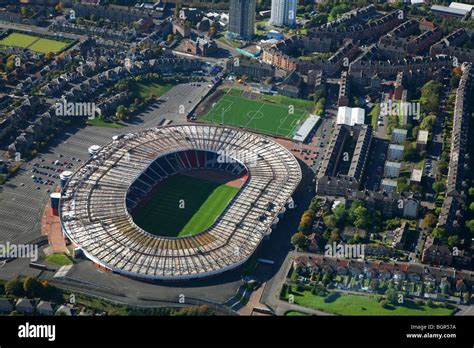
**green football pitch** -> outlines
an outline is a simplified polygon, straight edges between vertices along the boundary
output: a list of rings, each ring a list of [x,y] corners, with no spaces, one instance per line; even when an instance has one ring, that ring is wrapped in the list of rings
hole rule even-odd
[[[230,95],[224,95],[215,103],[204,117],[204,120],[214,123],[222,123],[245,128],[272,135],[279,135],[291,139],[299,127],[304,121],[307,115],[307,111],[288,105],[285,106],[266,102],[260,100],[256,100]]]
[[[231,200],[239,190],[239,188],[230,186],[180,174],[177,174],[165,180],[151,198],[134,214],[133,219],[136,224],[149,233],[156,235],[172,237],[181,237],[196,234],[210,227],[224,210]]]
[[[14,46],[18,47],[27,48],[31,50],[36,52],[45,54],[50,52],[55,53],[59,52],[66,47],[68,43],[60,41],[38,37],[36,36],[14,32],[9,35],[0,41],[0,46]]]

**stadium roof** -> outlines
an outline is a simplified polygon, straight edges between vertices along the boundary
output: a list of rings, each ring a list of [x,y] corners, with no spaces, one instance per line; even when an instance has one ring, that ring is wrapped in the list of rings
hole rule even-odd
[[[337,124],[343,124],[351,126],[353,126],[356,124],[364,124],[365,118],[365,110],[361,108],[355,107],[357,108],[346,107],[348,106],[343,106],[338,108],[337,120]]]
[[[121,136],[103,147],[72,175],[66,185],[60,203],[61,227],[66,236],[93,262],[109,270],[122,274],[143,279],[178,280],[205,277],[221,273],[239,266],[249,259],[265,236],[270,233],[301,179],[301,170],[297,161],[287,149],[267,137],[229,127],[204,125],[175,125],[154,128]],[[210,228],[194,235],[179,238],[165,237],[150,234],[135,224],[127,207],[130,197],[131,184],[137,182],[146,173],[152,173],[161,180],[178,172],[168,161],[168,170],[161,168],[159,173],[152,169],[165,156],[193,150],[205,151],[216,154],[220,152],[237,153],[248,173],[248,178],[237,194]],[[150,192],[154,183],[150,183],[144,188],[140,180],[141,189]],[[206,159],[199,168],[210,168]]]
[[[438,5],[434,5],[431,7],[431,11],[440,12],[455,16],[464,17],[469,11],[461,9]]]
[[[294,141],[303,142],[307,139],[308,136],[320,120],[320,116],[314,115],[310,115],[296,133],[293,138]]]

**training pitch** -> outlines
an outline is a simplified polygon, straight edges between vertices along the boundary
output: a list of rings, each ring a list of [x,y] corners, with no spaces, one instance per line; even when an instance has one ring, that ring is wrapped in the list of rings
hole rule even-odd
[[[239,188],[181,174],[177,174],[160,183],[158,189],[148,201],[133,214],[134,222],[143,229],[151,234],[172,237],[182,237],[199,233],[210,227],[226,207],[239,190]]]
[[[0,46],[8,46],[6,47],[14,46],[23,48],[27,48],[35,52],[46,54],[50,52],[55,53],[59,52],[69,45],[69,43],[55,40],[51,39],[43,38],[31,35],[14,32],[9,35],[1,40],[0,41]]]
[[[299,127],[304,121],[307,116],[307,112],[289,105],[281,105],[265,102],[261,100],[254,100],[237,96],[228,95],[224,95],[215,103],[204,117],[204,120],[214,123],[221,123],[238,127],[241,127],[272,135],[276,135],[288,138],[292,138]]]

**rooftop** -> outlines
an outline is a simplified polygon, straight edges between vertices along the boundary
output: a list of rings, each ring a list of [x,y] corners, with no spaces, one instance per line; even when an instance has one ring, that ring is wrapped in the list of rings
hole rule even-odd
[[[413,169],[410,180],[414,182],[421,182],[422,176],[423,171],[420,169]]]
[[[429,132],[425,130],[420,130],[418,133],[417,142],[420,143],[426,144],[428,141]]]
[[[309,115],[311,116],[307,118],[303,124],[298,130],[294,136],[293,139],[295,141],[301,142],[305,141],[309,134],[317,124],[320,120],[320,116],[314,115]]]
[[[365,110],[361,108],[357,107],[353,108],[345,106],[342,106],[338,108],[337,120],[337,124],[344,124],[346,125],[353,126],[356,124],[364,124],[365,118]]]
[[[431,8],[432,11],[441,12],[448,13],[446,14],[451,14],[457,16],[465,16],[469,11],[462,9],[444,6],[438,5],[433,5]]]
[[[474,5],[467,4],[458,2],[450,2],[452,3],[448,6],[451,8],[463,10],[468,11],[472,11],[472,10],[474,7]]]

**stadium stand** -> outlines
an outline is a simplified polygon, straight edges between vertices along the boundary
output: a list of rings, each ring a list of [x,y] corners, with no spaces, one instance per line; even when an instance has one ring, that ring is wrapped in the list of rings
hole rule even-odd
[[[60,204],[60,214],[63,233],[93,262],[106,269],[136,278],[168,280],[189,279],[211,276],[237,267],[245,262],[254,252],[263,238],[271,232],[301,179],[301,170],[297,161],[289,151],[269,138],[245,131],[222,126],[198,125],[170,125],[116,137],[80,168],[67,182]],[[194,235],[174,238],[152,235],[134,224],[130,212],[158,182],[183,170],[202,168],[227,171],[239,175],[249,175],[237,194],[210,228]],[[218,161],[220,152],[239,154],[239,159],[229,162]],[[245,161],[254,157],[256,161]]]

